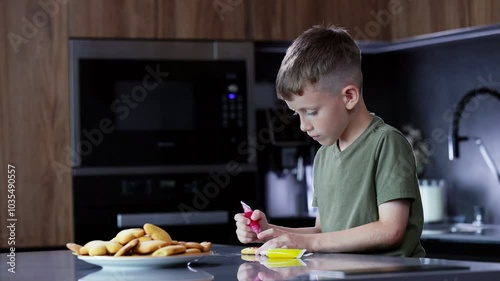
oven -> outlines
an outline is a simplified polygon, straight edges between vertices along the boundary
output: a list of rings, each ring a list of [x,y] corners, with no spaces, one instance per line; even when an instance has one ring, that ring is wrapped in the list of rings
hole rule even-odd
[[[236,228],[233,218],[235,213],[242,212],[239,200],[249,200],[255,207],[257,177],[255,172],[238,165],[231,165],[223,169],[213,170],[209,169],[193,171],[149,171],[145,174],[138,171],[128,171],[128,173],[109,173],[105,175],[89,175],[74,177],[73,182],[74,188],[75,242],[82,245],[91,240],[110,240],[122,229],[141,227],[146,223],[152,223],[163,228],[176,240],[201,242],[205,240],[213,243],[234,244],[238,242],[235,233]]]

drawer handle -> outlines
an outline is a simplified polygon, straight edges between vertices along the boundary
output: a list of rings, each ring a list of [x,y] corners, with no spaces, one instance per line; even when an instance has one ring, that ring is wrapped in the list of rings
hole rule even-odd
[[[117,214],[117,228],[142,227],[145,223],[149,223],[161,226],[183,226],[209,224],[224,224],[228,223],[228,211],[206,211],[202,212],[189,212],[151,213],[121,214]]]

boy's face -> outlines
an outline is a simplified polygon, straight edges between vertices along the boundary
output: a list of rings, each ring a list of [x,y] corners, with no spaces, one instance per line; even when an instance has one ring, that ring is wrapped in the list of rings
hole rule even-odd
[[[348,111],[345,105],[342,93],[333,93],[317,86],[307,84],[303,90],[303,95],[299,96],[295,96],[293,100],[286,102],[289,108],[295,112],[300,118],[300,129],[317,141],[322,145],[327,146],[334,144],[346,129],[348,124]]]

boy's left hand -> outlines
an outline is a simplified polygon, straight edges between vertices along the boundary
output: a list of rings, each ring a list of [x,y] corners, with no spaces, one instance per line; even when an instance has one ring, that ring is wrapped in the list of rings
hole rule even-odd
[[[278,229],[273,228],[260,232],[257,236],[259,240],[266,241],[256,252],[257,255],[262,251],[273,248],[293,248],[308,249],[307,244],[308,242],[305,235],[286,232]]]

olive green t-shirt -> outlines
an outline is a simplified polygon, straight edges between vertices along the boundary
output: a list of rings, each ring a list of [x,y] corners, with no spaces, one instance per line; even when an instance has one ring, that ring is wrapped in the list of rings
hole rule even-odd
[[[384,123],[382,119],[372,114],[373,118],[366,130],[349,146],[341,152],[337,145],[323,146],[317,152],[314,162],[314,197],[312,205],[318,208],[321,224],[322,232],[328,232],[344,230],[379,220],[378,206],[388,201],[396,199],[407,199],[411,200],[409,219],[403,242],[399,247],[373,253],[387,255],[413,257],[425,257],[425,252],[420,242],[423,224],[423,212],[416,171],[415,159],[411,145],[398,130]]]

